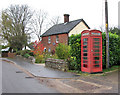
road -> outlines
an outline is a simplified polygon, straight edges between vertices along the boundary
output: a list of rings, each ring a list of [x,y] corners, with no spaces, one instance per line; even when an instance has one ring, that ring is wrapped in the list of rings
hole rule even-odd
[[[2,93],[59,93],[58,91],[52,88],[46,86],[40,83],[39,80],[35,79],[30,77],[18,68],[13,65],[14,64],[9,64],[8,62],[2,61]]]
[[[118,93],[118,71],[115,71],[107,74],[103,76],[98,74],[99,75],[81,75],[78,77],[68,78],[64,78],[64,75],[63,78],[55,78],[47,77],[49,78],[43,77],[36,77],[32,74],[28,72],[23,68],[17,64],[13,64],[12,62],[8,61],[3,61],[2,70],[2,79],[3,87],[2,85],[3,93],[48,93],[56,93],[60,95],[65,93]],[[39,68],[39,69],[34,66],[32,67],[30,66],[31,69],[35,69],[36,72],[36,69],[41,70],[41,68]],[[57,72],[58,74],[59,76],[59,72]],[[27,64],[26,62],[25,67]],[[43,69],[46,70],[46,69],[47,68]],[[23,61],[18,61],[21,62]],[[17,94],[13,94],[15,95]],[[32,77],[34,78],[31,78]]]

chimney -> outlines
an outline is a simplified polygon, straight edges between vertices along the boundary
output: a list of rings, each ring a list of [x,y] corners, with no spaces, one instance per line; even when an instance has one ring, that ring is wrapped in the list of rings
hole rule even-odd
[[[67,14],[64,14],[64,23],[69,22],[69,16],[71,15]]]

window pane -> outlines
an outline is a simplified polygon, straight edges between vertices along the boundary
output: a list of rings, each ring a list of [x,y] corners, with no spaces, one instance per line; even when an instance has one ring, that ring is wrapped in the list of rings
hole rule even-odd
[[[48,52],[51,52],[51,48],[50,49],[49,47]]]
[[[58,43],[59,42],[59,38],[57,34],[56,39],[56,43]]]
[[[48,43],[51,43],[51,37],[49,35],[48,39]]]
[[[99,56],[99,53],[94,53],[96,54],[92,54],[95,56]]]
[[[87,64],[83,64],[83,67],[87,68],[88,67]]]
[[[95,65],[95,67],[99,67],[99,65]]]
[[[83,57],[83,59],[87,59],[87,57]]]
[[[87,52],[87,50],[83,50],[83,52]]]
[[[88,63],[88,61],[83,61],[83,63]]]
[[[94,44],[99,45],[99,42],[94,42]]]
[[[94,52],[99,52],[99,50],[94,50]]]
[[[94,60],[99,60],[99,57],[94,57]]]
[[[100,62],[98,61],[93,62],[96,64],[97,64]]]
[[[99,41],[99,38],[94,38],[94,41]]]
[[[99,46],[94,46],[94,48],[99,48]]]
[[[83,41],[88,41],[88,38],[84,38]]]
[[[87,46],[83,46],[83,48],[87,48]]]
[[[87,53],[84,53],[83,56],[87,56]]]
[[[87,42],[83,42],[83,45],[87,45]]]

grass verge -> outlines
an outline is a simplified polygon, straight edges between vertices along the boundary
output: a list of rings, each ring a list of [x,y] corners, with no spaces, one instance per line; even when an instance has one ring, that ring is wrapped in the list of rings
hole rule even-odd
[[[68,72],[74,73],[78,75],[88,76],[93,75],[100,75],[105,76],[107,72],[108,73],[115,71],[120,70],[120,65],[116,65],[114,66],[113,66],[107,69],[103,69],[103,73],[97,73],[93,74],[87,73],[81,71],[75,70],[68,70]]]

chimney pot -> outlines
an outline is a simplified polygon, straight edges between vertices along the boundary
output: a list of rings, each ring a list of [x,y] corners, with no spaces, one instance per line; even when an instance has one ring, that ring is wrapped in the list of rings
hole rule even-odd
[[[71,15],[67,14],[64,14],[64,23],[69,22],[69,16]]]

